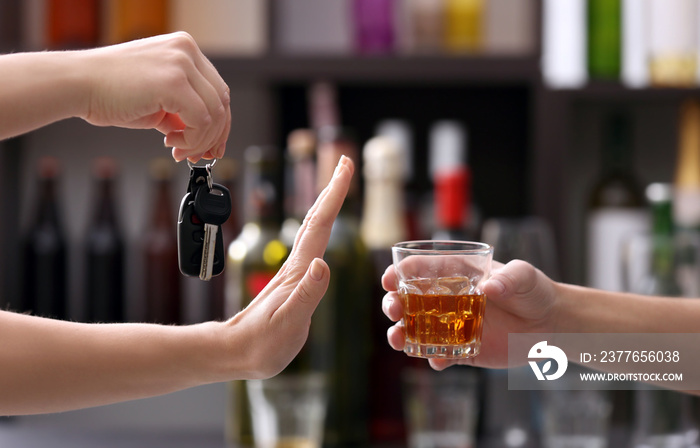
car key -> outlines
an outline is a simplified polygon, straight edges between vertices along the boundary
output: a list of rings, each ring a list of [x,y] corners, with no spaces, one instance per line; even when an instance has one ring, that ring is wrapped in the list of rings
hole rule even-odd
[[[178,218],[178,256],[180,272],[187,276],[199,276],[206,280],[223,272],[225,262],[222,232],[219,227],[214,221],[220,220],[225,221],[230,213],[230,194],[225,187],[212,183],[211,168],[215,162],[205,167],[194,166],[188,162],[190,169],[190,178],[187,191],[181,202]],[[205,244],[205,237],[207,233],[205,219],[200,216],[195,208],[195,200],[200,190],[204,196],[209,196],[213,189],[214,198],[204,199],[200,198],[201,211],[210,222],[210,226],[215,226],[216,232],[209,226],[209,243]],[[200,276],[203,262],[205,264],[204,275]],[[207,251],[207,258],[202,257],[206,245]],[[211,265],[210,275],[206,272]],[[222,218],[225,213],[226,217]]]
[[[200,279],[207,281],[211,279],[215,265],[219,260],[223,262],[224,258],[223,243],[223,239],[220,230],[220,226],[229,218],[231,211],[231,206],[230,193],[227,188],[221,185],[212,183],[210,188],[199,188],[195,194],[194,205],[194,211],[204,224],[204,234],[200,270],[199,275]],[[223,267],[223,263],[219,264]]]

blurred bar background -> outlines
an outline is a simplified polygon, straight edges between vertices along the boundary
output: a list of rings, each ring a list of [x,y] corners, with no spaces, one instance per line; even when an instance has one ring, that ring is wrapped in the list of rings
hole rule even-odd
[[[696,233],[700,222],[681,208],[697,199],[700,179],[700,141],[684,137],[700,128],[700,118],[692,113],[700,94],[698,0],[1,0],[0,5],[0,53],[88,48],[179,30],[190,32],[231,88],[232,127],[226,155],[228,169],[214,169],[214,180],[230,184],[235,206],[226,237],[229,244],[252,219],[243,171],[245,149],[254,146],[273,147],[288,169],[278,171],[278,204],[280,215],[293,216],[281,199],[295,192],[287,139],[294,130],[309,129],[318,138],[318,162],[330,127],[340,129],[356,149],[357,202],[366,197],[362,146],[377,134],[396,136],[405,161],[406,237],[425,238],[441,235],[483,240],[496,245],[495,260],[527,259],[558,281],[623,291],[623,235],[651,230],[650,206],[643,189],[653,183],[676,184],[677,228]],[[114,232],[121,237],[123,275],[120,320],[142,321],[154,315],[150,303],[171,307],[183,324],[224,317],[238,311],[223,294],[228,277],[206,284],[169,271],[146,275],[144,235],[153,225],[155,193],[170,195],[173,229],[179,201],[186,188],[188,166],[175,164],[153,175],[152,160],[168,156],[158,132],[93,127],[79,120],[67,120],[0,143],[0,210],[0,304],[11,309],[45,313],[26,298],[22,278],[49,275],[26,262],[41,206],[41,179],[55,178],[53,205],[58,212],[55,236],[65,247],[65,317],[88,321],[86,257],[87,235],[96,204],[93,196],[95,158],[105,156],[112,165]],[[31,428],[62,434],[68,444],[80,445],[57,428],[86,432],[85,440],[103,440],[86,433],[122,432],[125,447],[146,432],[151,446],[222,446],[229,391],[221,384],[160,398],[73,413],[12,419],[0,425],[0,440],[43,440]],[[501,371],[482,375],[477,446],[541,446],[542,414],[538,397],[508,391]],[[450,142],[464,167],[460,219],[445,224],[434,206],[440,200],[433,164],[437,152],[451,151]],[[613,396],[609,446],[627,446],[634,428],[633,393]],[[169,304],[153,297],[154,274],[177,280],[181,287]],[[372,446],[405,446],[406,436],[371,428],[363,442]],[[381,305],[375,284],[367,284],[367,297],[352,297],[376,311]],[[385,261],[369,243],[370,259]],[[385,343],[368,331],[371,347]],[[363,219],[361,204],[353,212],[356,220]],[[50,160],[56,169],[36,171]],[[691,285],[679,295],[694,295]],[[172,434],[188,434],[175,443]]]

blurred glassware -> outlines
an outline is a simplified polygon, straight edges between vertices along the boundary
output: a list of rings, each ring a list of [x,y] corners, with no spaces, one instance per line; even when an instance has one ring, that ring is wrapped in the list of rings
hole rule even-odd
[[[494,260],[504,263],[517,259],[527,261],[540,269],[552,278],[557,278],[559,273],[556,248],[552,229],[545,220],[534,216],[515,218],[491,218],[485,221],[482,228],[481,241],[490,244],[494,247]],[[533,421],[532,414],[539,404],[537,392],[531,391],[508,390],[508,376],[505,370],[489,370],[486,381],[485,400],[486,406],[484,427],[487,437],[495,443],[511,447],[530,446],[538,430],[537,422]]]
[[[477,373],[472,369],[461,367],[453,367],[448,371],[439,372],[423,369],[412,369],[404,371],[402,378],[404,389],[404,405],[408,428],[408,448],[471,448],[475,446],[478,403],[479,399]]]
[[[610,420],[612,405],[608,391],[602,390],[543,390],[543,424],[542,443],[545,448],[604,448],[608,446]]]
[[[658,388],[638,383],[635,393],[635,416],[633,438],[633,447],[638,448],[686,448],[697,447],[699,432],[696,423],[693,418],[693,397],[683,393]]]
[[[323,441],[324,425],[327,403],[327,383],[325,375],[321,373],[309,373],[296,375],[281,375],[265,380],[248,380],[246,384],[251,406],[253,431],[257,448],[321,448]]]
[[[588,191],[586,214],[586,286],[611,291],[623,291],[620,259],[621,242],[627,235],[646,231],[649,227],[649,217],[643,190],[633,169],[634,159],[632,140],[632,127],[628,115],[616,111],[603,119],[600,159],[600,168],[595,182]]]
[[[528,262],[541,270],[551,278],[558,279],[559,271],[556,247],[553,232],[550,225],[543,219],[535,216],[516,218],[491,218],[485,221],[482,228],[481,241],[494,246],[494,260],[504,263],[514,259],[520,259]]]
[[[632,234],[624,241],[622,265],[626,290],[638,294],[672,297],[695,296],[700,279],[700,239],[691,237],[688,232],[675,236],[672,215],[673,187],[669,184],[657,184],[649,185],[646,191],[652,212],[652,233]],[[664,390],[640,384],[635,392],[635,402],[633,430],[633,443],[635,447],[686,447],[697,446],[698,436],[697,424],[694,420],[692,407],[697,398],[676,391]],[[695,274],[687,277],[688,272]]]

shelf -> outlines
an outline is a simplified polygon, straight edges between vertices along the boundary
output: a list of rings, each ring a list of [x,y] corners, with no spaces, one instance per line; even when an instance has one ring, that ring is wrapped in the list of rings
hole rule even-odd
[[[576,89],[571,89],[551,90],[552,94],[565,96],[572,100],[581,101],[615,101],[636,102],[659,101],[679,101],[690,96],[700,96],[700,87],[684,88],[657,88],[653,87],[641,88],[631,88],[624,86],[621,82],[605,81],[591,81],[586,86]]]
[[[295,82],[319,79],[330,79],[343,82],[380,82],[439,83],[514,84],[534,84],[539,78],[539,63],[536,57],[494,56],[373,56],[362,57],[356,56],[293,56],[271,55],[258,58],[230,57],[215,57],[210,59],[225,79],[255,79],[276,82]]]

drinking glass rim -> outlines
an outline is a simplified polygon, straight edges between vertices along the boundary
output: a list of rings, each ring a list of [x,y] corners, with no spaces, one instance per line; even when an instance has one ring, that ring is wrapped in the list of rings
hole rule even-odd
[[[405,241],[396,243],[392,246],[392,250],[396,252],[405,253],[409,252],[411,253],[425,255],[487,255],[493,252],[493,246],[482,242],[451,240],[415,240],[413,241]],[[436,246],[449,247],[455,248],[435,248]]]

